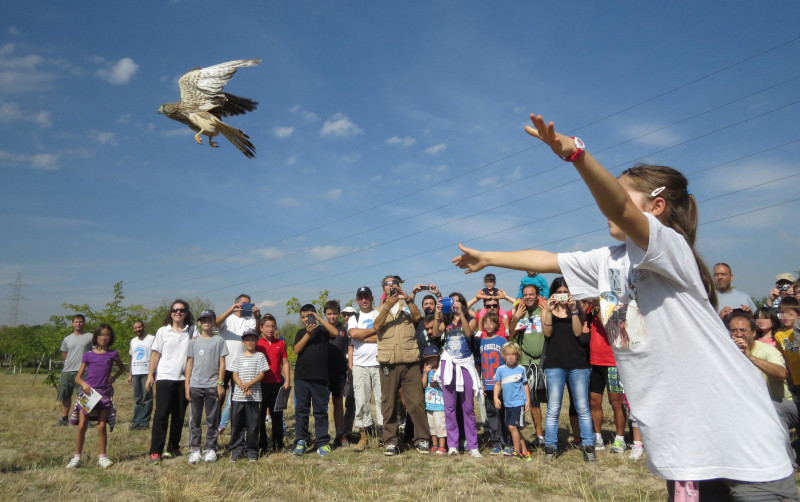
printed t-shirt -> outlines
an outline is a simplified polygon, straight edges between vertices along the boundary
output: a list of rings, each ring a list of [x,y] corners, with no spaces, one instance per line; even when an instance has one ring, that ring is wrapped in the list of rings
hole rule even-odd
[[[527,382],[525,368],[518,364],[512,368],[504,365],[500,366],[495,373],[495,381],[501,383],[502,401],[506,408],[524,406],[527,401],[525,393],[524,386]]]
[[[137,336],[133,337],[130,341],[129,355],[131,356],[130,369],[132,375],[146,375],[149,371],[149,365],[154,337],[153,335],[147,334],[141,339]]]
[[[600,298],[600,315],[611,343],[633,416],[637,419],[647,450],[647,466],[656,475],[669,480],[700,480],[720,478],[756,482],[774,481],[788,476],[794,471],[786,449],[789,438],[777,415],[759,371],[737,348],[707,296],[691,249],[682,236],[662,224],[651,214],[645,213],[650,225],[648,249],[644,251],[629,239],[625,244],[582,252],[557,254],[559,265],[575,299]],[[748,434],[741,433],[743,423],[760,425],[748,429]]]
[[[433,377],[437,370],[430,370],[427,375],[427,384],[424,391],[426,411],[444,411],[444,404],[443,393],[440,384],[434,381]]]
[[[498,367],[504,364],[501,354],[502,347],[507,341],[505,337],[495,334],[496,335],[480,339],[481,375],[485,391],[493,391],[495,383],[495,374]]]
[[[360,340],[350,337],[350,344],[354,347],[353,362],[353,366],[370,367],[375,367],[379,366],[377,359],[378,350],[377,343],[366,343]],[[374,321],[378,314],[376,309],[366,313],[360,311],[357,315],[351,316],[348,322],[348,331],[354,328],[363,329],[369,329],[373,327]]]
[[[282,370],[283,360],[288,358],[284,341],[280,339],[276,339],[271,342],[262,337],[258,341],[256,348],[257,351],[265,355],[269,368],[264,377],[261,383],[282,383]]]
[[[795,342],[795,338],[792,329],[788,329],[777,331],[774,335],[777,346],[784,358],[786,367],[790,372],[793,385],[800,385],[800,352]]]
[[[205,388],[216,387],[219,380],[220,358],[227,356],[228,352],[227,346],[224,340],[220,336],[217,335],[207,338],[200,336],[190,340],[187,352],[187,358],[192,358],[193,362],[190,380],[190,387],[199,388]]]
[[[543,332],[541,318],[541,308],[537,306],[533,311],[526,311],[526,315],[519,320],[515,329],[516,340],[522,350],[522,356],[519,363],[524,366],[528,366],[533,363],[540,364],[541,356],[544,347],[545,339]]]

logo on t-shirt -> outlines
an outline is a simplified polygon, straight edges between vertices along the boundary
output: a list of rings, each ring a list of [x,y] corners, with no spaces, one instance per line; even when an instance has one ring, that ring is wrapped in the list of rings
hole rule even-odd
[[[249,362],[248,361],[244,361],[241,363],[243,367],[247,367],[249,366]]]
[[[134,351],[134,359],[138,361],[144,359],[146,355],[146,353],[145,349],[141,347],[137,347]]]
[[[608,291],[600,294],[600,318],[605,328],[610,344],[616,349],[626,350],[635,348],[644,343],[646,339],[646,329],[643,317],[639,311],[636,300],[632,300],[627,304],[623,304],[614,292]]]
[[[204,355],[205,352],[204,349],[200,349],[198,352],[198,353],[200,356]]]

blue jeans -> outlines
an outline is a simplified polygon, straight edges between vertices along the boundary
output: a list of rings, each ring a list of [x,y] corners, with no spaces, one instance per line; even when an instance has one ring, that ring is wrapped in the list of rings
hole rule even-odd
[[[230,419],[231,415],[231,400],[233,392],[233,384],[228,389],[228,390],[222,413],[220,418],[219,427],[226,428],[229,424]]]
[[[546,419],[545,442],[546,446],[557,446],[558,438],[558,424],[565,384],[568,383],[571,389],[578,415],[582,444],[586,446],[594,446],[593,426],[589,401],[590,368],[569,370],[560,368],[550,368],[544,370],[547,384],[548,398]]]
[[[153,404],[153,395],[152,390],[147,392],[145,385],[148,374],[134,375],[131,378],[133,387],[134,403],[135,401],[134,415],[131,424],[140,426],[149,427]]]

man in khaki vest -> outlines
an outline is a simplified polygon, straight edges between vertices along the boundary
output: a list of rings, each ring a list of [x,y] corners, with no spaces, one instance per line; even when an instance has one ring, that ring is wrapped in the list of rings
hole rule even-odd
[[[392,456],[398,454],[398,442],[397,431],[399,425],[396,412],[397,402],[395,397],[401,389],[407,411],[414,425],[416,451],[420,453],[429,453],[429,441],[430,435],[424,403],[424,391],[421,380],[420,355],[415,333],[415,323],[420,319],[421,315],[418,309],[401,288],[401,282],[398,276],[387,276],[381,282],[386,299],[378,309],[373,326],[377,332],[378,358],[380,368],[381,394],[387,398],[383,399],[382,413],[384,421],[383,428],[383,437],[385,445],[385,455]]]

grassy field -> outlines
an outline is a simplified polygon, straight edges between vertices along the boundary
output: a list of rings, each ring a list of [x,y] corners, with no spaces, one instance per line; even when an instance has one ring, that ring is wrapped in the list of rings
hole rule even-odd
[[[132,390],[123,380],[115,385],[119,425],[109,436],[108,456],[116,463],[106,471],[97,467],[97,435],[95,429],[89,429],[84,450],[84,467],[68,471],[64,467],[74,451],[75,427],[52,427],[59,416],[54,390],[41,384],[41,375],[34,385],[32,374],[10,375],[4,372],[0,377],[0,431],[0,500],[101,500],[105,502],[121,500],[195,501],[244,500],[446,500],[519,499],[529,497],[544,501],[606,500],[613,501],[657,501],[666,499],[665,483],[647,471],[643,462],[634,463],[605,451],[599,451],[597,464],[585,464],[579,451],[569,450],[552,463],[544,464],[543,453],[535,451],[533,462],[519,462],[510,458],[490,457],[484,445],[484,459],[433,456],[407,451],[396,457],[384,457],[377,440],[373,438],[367,452],[359,454],[348,448],[337,449],[325,459],[313,454],[297,458],[290,454],[272,454],[251,465],[246,462],[230,463],[226,454],[215,464],[188,465],[185,456],[154,466],[147,465],[150,431],[128,431],[128,422],[133,413]],[[287,413],[288,441],[292,438],[294,419],[292,410]],[[222,448],[230,441],[227,433],[219,440]],[[185,452],[188,439],[188,426],[182,440]],[[531,427],[524,433],[529,439]]]

